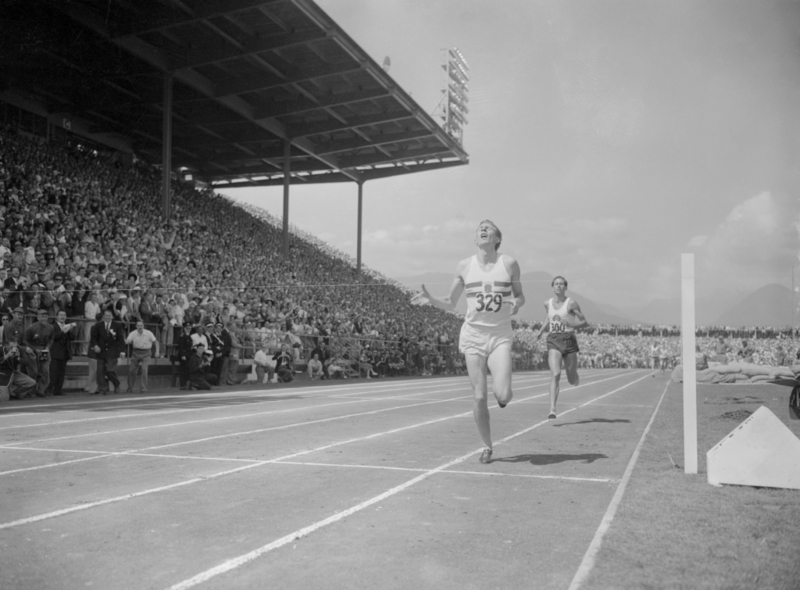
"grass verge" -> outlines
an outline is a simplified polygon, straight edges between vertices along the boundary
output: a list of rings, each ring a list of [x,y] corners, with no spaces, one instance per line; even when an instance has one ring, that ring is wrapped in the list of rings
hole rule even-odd
[[[789,420],[788,399],[791,388],[777,385],[697,385],[699,474],[690,476],[683,473],[682,384],[670,383],[662,405],[645,442],[616,515],[604,539],[591,574],[581,588],[588,589],[749,589],[800,590],[800,491],[736,486],[713,487],[706,482],[706,453],[760,406],[765,405],[800,437],[800,421]]]

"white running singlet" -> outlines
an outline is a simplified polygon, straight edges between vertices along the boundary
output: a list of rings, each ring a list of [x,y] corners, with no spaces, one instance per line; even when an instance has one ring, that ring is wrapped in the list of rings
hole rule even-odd
[[[574,332],[574,329],[563,322],[568,317],[568,313],[570,298],[566,299],[561,307],[557,311],[553,305],[553,298],[550,298],[548,302],[548,317],[550,325],[550,333],[552,334]]]
[[[510,328],[511,322],[511,307],[509,303],[512,297],[512,291],[511,287],[512,279],[501,254],[491,270],[486,271],[482,270],[475,255],[472,256],[464,277],[467,306],[465,321],[467,325],[485,329]]]

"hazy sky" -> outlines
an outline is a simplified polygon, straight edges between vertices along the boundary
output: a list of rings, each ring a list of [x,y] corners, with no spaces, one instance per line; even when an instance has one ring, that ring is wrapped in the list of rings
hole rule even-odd
[[[431,271],[452,271],[457,261],[473,252],[474,229],[481,219],[492,218],[504,233],[503,251],[517,257],[523,272],[539,270],[567,276],[571,286],[596,300],[622,307],[680,295],[680,253],[695,252],[698,294],[725,297],[775,282],[789,286],[798,251],[800,210],[800,2],[673,0],[646,1],[420,0],[317,0],[318,4],[378,63],[391,56],[390,74],[430,114],[441,100],[440,48],[458,47],[470,65],[470,112],[463,143],[471,158],[468,166],[365,183],[362,257],[365,264],[393,278]],[[292,188],[289,221],[355,257],[357,218],[357,186],[336,184]],[[225,191],[282,217],[281,187]]]

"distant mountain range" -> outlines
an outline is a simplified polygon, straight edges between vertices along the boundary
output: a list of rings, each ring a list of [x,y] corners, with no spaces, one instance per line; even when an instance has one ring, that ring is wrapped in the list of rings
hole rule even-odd
[[[755,326],[790,326],[793,321],[793,300],[791,288],[772,283],[759,289],[742,299],[699,299],[695,301],[696,325]],[[641,307],[629,308],[624,312],[611,305],[596,302],[570,289],[567,294],[577,299],[589,322],[628,325],[644,324],[667,325],[677,325],[681,323],[681,298],[654,300]],[[522,274],[521,279],[527,303],[520,311],[519,318],[537,321],[541,321],[545,314],[543,302],[552,296],[552,275],[540,270]],[[417,291],[423,283],[434,296],[447,296],[453,280],[453,273],[430,272],[414,276],[395,278],[399,282]],[[466,309],[465,298],[462,297],[457,307],[462,314]]]

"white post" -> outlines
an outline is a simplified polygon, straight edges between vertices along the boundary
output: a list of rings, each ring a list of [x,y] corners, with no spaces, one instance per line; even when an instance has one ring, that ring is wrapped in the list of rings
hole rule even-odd
[[[686,474],[698,474],[697,429],[696,383],[695,348],[695,287],[694,254],[682,254],[681,261],[682,291],[682,326],[683,392],[684,446],[684,470]]]

